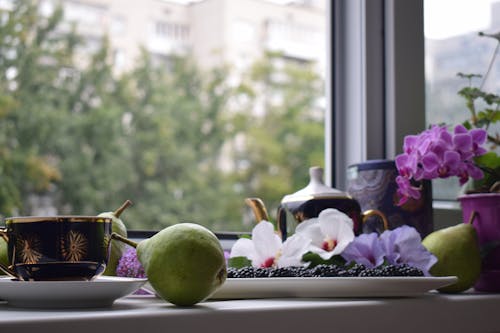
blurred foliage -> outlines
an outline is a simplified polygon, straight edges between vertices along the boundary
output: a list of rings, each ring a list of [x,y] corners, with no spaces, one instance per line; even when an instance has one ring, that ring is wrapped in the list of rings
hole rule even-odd
[[[475,164],[479,166],[484,173],[484,178],[477,180],[470,180],[465,188],[466,193],[485,192],[500,192],[500,157],[498,154],[500,147],[500,136],[497,125],[500,121],[500,95],[482,90],[483,83],[479,87],[473,86],[472,81],[475,78],[480,78],[483,76],[476,74],[470,74],[458,73],[458,76],[469,81],[469,85],[459,90],[458,94],[465,99],[465,104],[470,116],[462,124],[468,129],[478,128],[483,129],[487,132],[486,142],[489,147],[490,151],[483,155],[474,158]],[[495,60],[496,54],[491,61]],[[496,42],[500,43],[500,40]]]
[[[73,27],[62,29],[63,12],[59,8],[49,17],[40,16],[35,1],[14,1],[12,10],[0,13],[5,19],[0,22],[0,179],[0,216],[39,214],[40,198],[46,199],[57,214],[74,214],[91,215],[115,209],[128,198],[135,203],[122,217],[129,229],[159,229],[178,222],[189,221],[203,224],[216,231],[233,231],[250,230],[254,221],[244,203],[244,197],[259,196],[274,210],[282,197],[307,185],[309,165],[322,165],[324,145],[323,113],[317,104],[323,94],[323,83],[310,64],[289,62],[277,53],[267,54],[253,65],[238,84],[230,84],[229,78],[234,76],[229,65],[202,72],[189,57],[171,57],[167,66],[156,65],[145,50],[133,69],[119,75],[113,72],[109,42],[104,36],[99,50],[88,57],[88,64],[84,67],[76,60],[77,50],[86,44]]]

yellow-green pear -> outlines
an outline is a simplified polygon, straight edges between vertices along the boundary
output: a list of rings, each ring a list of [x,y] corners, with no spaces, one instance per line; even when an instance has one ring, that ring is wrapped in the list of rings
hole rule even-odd
[[[8,248],[7,243],[4,239],[0,239],[0,263],[4,264],[5,266],[9,266],[10,264],[8,258]],[[2,271],[0,271],[0,274],[2,274]]]
[[[165,228],[150,238],[142,241],[137,246],[137,256],[143,267],[150,283],[158,295],[167,301],[180,306],[191,306],[206,299],[218,289],[224,282],[227,276],[226,262],[222,246],[215,234],[205,227],[192,223],[180,223]]]
[[[469,223],[462,223],[457,225],[435,231],[425,237],[422,243],[429,251],[437,257],[438,261],[431,267],[430,272],[433,276],[457,276],[458,281],[454,284],[438,289],[440,292],[451,293],[457,293],[468,289],[473,286],[475,282],[478,278],[481,270],[481,259],[477,233],[474,227]]]
[[[116,211],[112,212],[103,212],[97,216],[111,218],[112,220],[112,232],[116,233],[123,237],[127,237],[127,229],[120,217],[124,210],[133,204],[130,200],[126,200]],[[105,275],[114,276],[116,275],[116,271],[119,261],[123,254],[125,250],[125,243],[118,241],[111,241],[111,248],[106,268],[103,274]]]

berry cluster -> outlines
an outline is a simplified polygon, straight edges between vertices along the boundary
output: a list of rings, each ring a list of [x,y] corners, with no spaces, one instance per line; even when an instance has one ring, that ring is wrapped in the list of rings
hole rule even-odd
[[[420,269],[406,265],[385,265],[374,268],[367,268],[360,264],[356,264],[349,266],[326,265],[322,264],[311,268],[301,267],[262,268],[246,267],[238,269],[231,267],[228,268],[228,278],[256,278],[279,277],[397,277],[420,276],[424,275]]]

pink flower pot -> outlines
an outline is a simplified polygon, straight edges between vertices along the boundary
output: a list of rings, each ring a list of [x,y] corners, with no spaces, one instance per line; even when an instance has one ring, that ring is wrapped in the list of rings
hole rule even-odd
[[[479,291],[500,292],[500,246],[498,246],[500,242],[500,193],[479,193],[477,194],[470,194],[464,195],[458,198],[461,203],[464,222],[467,223],[474,211],[477,213],[473,223],[478,235],[479,243],[482,248],[497,244],[483,259],[481,275],[473,287]]]

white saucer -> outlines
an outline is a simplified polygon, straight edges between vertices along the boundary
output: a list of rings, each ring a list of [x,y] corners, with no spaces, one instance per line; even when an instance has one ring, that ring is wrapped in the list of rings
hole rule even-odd
[[[18,281],[8,277],[0,277],[0,299],[7,301],[8,305],[16,307],[43,308],[82,308],[105,307],[111,306],[116,299],[132,293],[146,283],[147,279],[130,278],[124,277],[101,276],[91,281]]]

